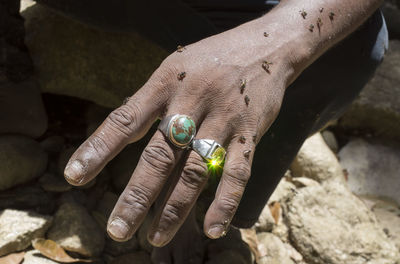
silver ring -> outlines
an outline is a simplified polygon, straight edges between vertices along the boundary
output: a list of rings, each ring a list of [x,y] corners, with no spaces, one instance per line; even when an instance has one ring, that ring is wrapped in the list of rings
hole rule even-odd
[[[212,165],[219,165],[224,161],[226,153],[226,150],[218,143],[214,140],[208,139],[194,139],[191,145],[192,149],[196,152],[204,159]]]
[[[187,115],[176,114],[174,115],[168,116],[161,120],[160,125],[159,123],[158,129],[163,133],[165,137],[167,137],[172,144],[180,148],[187,148],[192,141],[196,133],[196,127],[194,121]]]

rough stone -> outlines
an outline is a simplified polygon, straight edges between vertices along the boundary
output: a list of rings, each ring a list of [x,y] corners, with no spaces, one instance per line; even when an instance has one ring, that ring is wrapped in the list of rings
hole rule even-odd
[[[299,189],[297,193],[288,204],[286,213],[287,217],[287,222],[290,229],[290,239],[294,246],[303,256],[308,263],[315,264],[336,264],[395,263],[400,259],[400,253],[393,243],[388,238],[372,212],[367,208],[363,202],[352,194],[344,185],[337,182],[333,182],[328,186],[312,186]]]
[[[73,96],[92,101],[100,105],[113,108],[120,105],[126,97],[130,96],[145,83],[151,74],[168,54],[165,50],[136,33],[132,32],[128,33],[103,31],[59,15],[40,5],[36,4],[22,10],[22,14],[26,21],[26,43],[31,53],[40,87],[43,92]],[[99,54],[107,54],[107,56],[99,56]]]
[[[370,131],[374,135],[378,137],[399,140],[400,138],[400,40],[392,40],[389,45],[389,49],[382,64],[380,65],[371,81],[369,82],[349,109],[339,121],[339,125],[344,128],[354,130],[354,129]]]
[[[131,239],[125,242],[117,242],[109,238],[107,238],[104,251],[106,253],[116,257],[125,254],[135,251],[139,248],[139,244],[136,237],[134,235]]]
[[[275,221],[271,213],[268,203],[267,203],[260,215],[258,221],[256,222],[255,227],[257,232],[268,232],[272,231],[272,230],[275,225]]]
[[[399,203],[400,203],[400,195],[399,191],[400,187],[399,175],[400,169],[400,148],[391,147],[375,143],[369,143],[361,139],[357,139],[349,142],[349,143],[339,151],[340,162],[343,168],[347,170],[348,174],[348,183],[351,190],[357,194],[362,195],[371,195],[387,197],[393,199]]]
[[[44,256],[37,250],[30,250],[32,251],[28,251],[25,255],[22,264],[55,264],[60,263],[49,259]]]
[[[45,173],[39,180],[41,187],[45,190],[49,192],[65,192],[71,189],[72,189],[72,185],[68,184],[68,183],[63,177],[59,175],[57,176],[51,173]]]
[[[110,215],[115,205],[118,200],[118,195],[112,192],[108,191],[107,191],[96,205],[96,209],[92,212],[92,214],[101,227],[106,228],[107,222]]]
[[[39,237],[43,237],[45,233],[49,227],[51,223],[52,217],[48,216],[40,215],[36,213],[28,211],[11,210],[7,209],[0,212],[0,256],[4,255],[25,249],[31,245],[31,240]]]
[[[40,146],[40,144],[34,140],[23,136],[11,135],[0,136],[0,165],[1,169],[0,184],[0,190],[4,190],[29,181],[43,174],[47,165],[47,155]]]
[[[48,238],[56,242],[67,250],[78,253],[84,256],[89,257],[98,256],[103,250],[105,242],[104,233],[100,228],[95,221],[89,214],[83,206],[73,203],[63,203],[56,213],[54,219],[54,223],[48,233]]]
[[[330,149],[335,153],[337,153],[339,149],[338,143],[334,134],[334,133],[328,130],[324,130],[321,134],[325,142]]]
[[[142,251],[138,252],[136,252],[124,255],[116,258],[112,260],[111,264],[132,264],[130,263],[150,264],[152,263],[150,257],[146,252]]]
[[[271,233],[265,232],[257,233],[257,237],[260,244],[259,247],[259,251],[264,252],[263,257],[256,263],[261,264],[294,264],[290,257],[289,253],[285,245],[278,237]]]
[[[343,170],[335,155],[329,148],[326,144],[320,133],[316,133],[305,141],[291,165],[290,169],[293,177],[307,177],[313,179],[318,182],[322,183],[328,180],[338,180],[344,182],[345,178],[343,172]]]
[[[147,232],[152,222],[153,216],[154,216],[152,212],[148,213],[150,214],[147,214],[137,233],[137,239],[139,243],[141,249],[147,252],[152,252],[153,246],[148,242],[147,237]]]
[[[43,149],[49,153],[56,153],[60,152],[63,148],[65,143],[65,141],[64,137],[56,135],[54,136],[52,136],[48,137],[42,141],[40,143]]]
[[[396,5],[396,0],[386,0],[381,7],[381,9],[385,18],[385,19],[389,33],[390,38],[400,39],[400,4],[397,0],[397,4]]]

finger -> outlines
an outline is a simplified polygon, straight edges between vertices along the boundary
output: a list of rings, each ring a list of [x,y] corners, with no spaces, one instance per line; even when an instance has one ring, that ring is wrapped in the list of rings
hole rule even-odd
[[[158,129],[143,152],[136,168],[129,182],[124,191],[121,195],[109,219],[108,230],[109,235],[115,240],[120,241],[124,241],[128,239],[134,234],[146,215],[148,210],[160,192],[182,154],[182,150],[169,143],[167,138]],[[171,106],[171,112],[168,113],[167,116],[177,113],[183,113],[188,114],[196,124],[199,116],[190,114],[191,112],[184,109],[183,105],[176,105],[176,107]]]
[[[136,141],[145,135],[161,111],[161,104],[155,100],[152,91],[156,90],[152,85],[147,84],[129,99],[127,103],[114,110],[101,125],[76,151],[70,159],[65,169],[64,174],[67,181],[73,185],[83,185],[95,177],[113,157],[117,154],[129,143]]]
[[[115,241],[126,241],[133,235],[143,220],[149,209],[160,192],[162,187],[173,169],[182,152],[178,150],[167,142],[161,132],[158,129],[144,150],[129,182],[119,199],[110,216],[108,224],[108,233]]]
[[[207,163],[199,154],[192,150],[185,161],[185,164],[182,170],[177,173],[181,173],[174,188],[171,193],[161,211],[155,218],[148,234],[148,241],[155,246],[160,247],[166,245],[174,236],[189,214],[202,190],[207,182],[209,174]],[[219,124],[224,123],[217,120],[211,121],[204,121],[199,130],[196,137],[198,139],[212,139],[221,144],[223,144],[227,136],[227,130]]]
[[[251,163],[254,151],[254,145],[250,135],[243,138],[248,139],[243,143],[244,139],[239,136],[231,141],[229,146],[222,176],[216,194],[215,198],[208,210],[205,217],[204,224],[204,230],[207,236],[214,239],[218,238],[226,234],[229,225],[237,209],[251,172]]]

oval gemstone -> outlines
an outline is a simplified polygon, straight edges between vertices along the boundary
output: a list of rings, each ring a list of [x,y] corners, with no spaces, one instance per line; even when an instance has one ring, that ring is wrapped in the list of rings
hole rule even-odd
[[[211,156],[211,161],[213,166],[214,165],[219,166],[224,161],[226,153],[225,149],[223,147],[219,147],[215,149],[215,150]]]
[[[194,136],[196,132],[195,124],[193,120],[191,118],[181,115],[183,116],[178,116],[174,121],[171,127],[172,140],[176,145],[181,146],[185,146],[190,143]]]

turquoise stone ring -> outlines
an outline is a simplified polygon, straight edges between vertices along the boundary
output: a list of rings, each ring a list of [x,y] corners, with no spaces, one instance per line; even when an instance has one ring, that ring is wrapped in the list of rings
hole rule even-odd
[[[161,121],[158,128],[170,141],[171,143],[180,148],[187,148],[192,141],[196,133],[196,126],[193,120],[189,116],[177,114],[172,116],[168,116]]]

